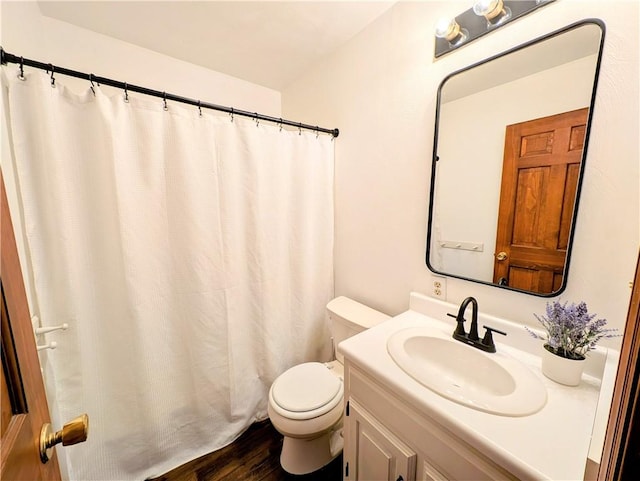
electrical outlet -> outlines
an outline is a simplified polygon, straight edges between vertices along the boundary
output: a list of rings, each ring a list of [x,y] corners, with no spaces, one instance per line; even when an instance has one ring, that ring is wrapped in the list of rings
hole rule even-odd
[[[436,298],[438,298],[442,300],[446,300],[446,278],[438,276],[432,276],[432,284],[431,295]]]

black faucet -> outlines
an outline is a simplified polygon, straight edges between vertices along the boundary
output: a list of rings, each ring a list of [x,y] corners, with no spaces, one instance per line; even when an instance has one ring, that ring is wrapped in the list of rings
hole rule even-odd
[[[505,332],[483,325],[486,331],[484,337],[480,339],[478,333],[477,314],[478,316],[478,304],[476,299],[472,297],[467,297],[461,304],[457,316],[453,314],[447,314],[456,319],[457,324],[453,334],[453,338],[460,341],[487,352],[496,352],[496,348],[493,340],[492,331],[502,335],[507,335]],[[469,333],[465,332],[464,324],[466,320],[464,314],[469,304],[472,304],[472,320]]]

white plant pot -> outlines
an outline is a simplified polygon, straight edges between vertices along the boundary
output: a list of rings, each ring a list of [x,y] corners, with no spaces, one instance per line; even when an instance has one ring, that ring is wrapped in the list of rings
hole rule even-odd
[[[585,363],[585,359],[579,360],[568,359],[554,354],[543,347],[542,352],[542,371],[545,376],[554,381],[567,386],[576,386],[580,383]]]

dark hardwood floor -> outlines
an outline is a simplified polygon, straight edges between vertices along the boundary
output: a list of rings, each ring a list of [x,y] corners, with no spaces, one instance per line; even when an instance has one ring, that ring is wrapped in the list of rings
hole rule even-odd
[[[286,473],[279,464],[279,460],[283,439],[282,435],[276,431],[268,420],[254,424],[232,444],[220,450],[198,458],[161,476],[147,481],[338,481],[342,480],[342,454],[331,463],[315,473],[308,475],[296,476]]]

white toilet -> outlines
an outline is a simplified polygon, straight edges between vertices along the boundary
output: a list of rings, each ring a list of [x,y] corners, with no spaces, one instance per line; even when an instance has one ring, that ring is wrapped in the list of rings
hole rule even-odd
[[[268,415],[273,425],[284,437],[283,447],[280,459],[284,470],[292,474],[306,474],[316,471],[330,462],[341,453],[343,445],[342,433],[343,399],[343,356],[337,353],[337,345],[341,341],[388,319],[386,315],[346,297],[337,297],[327,304],[334,350],[338,359],[327,363],[310,362],[297,365],[287,370],[274,381],[269,392]]]

